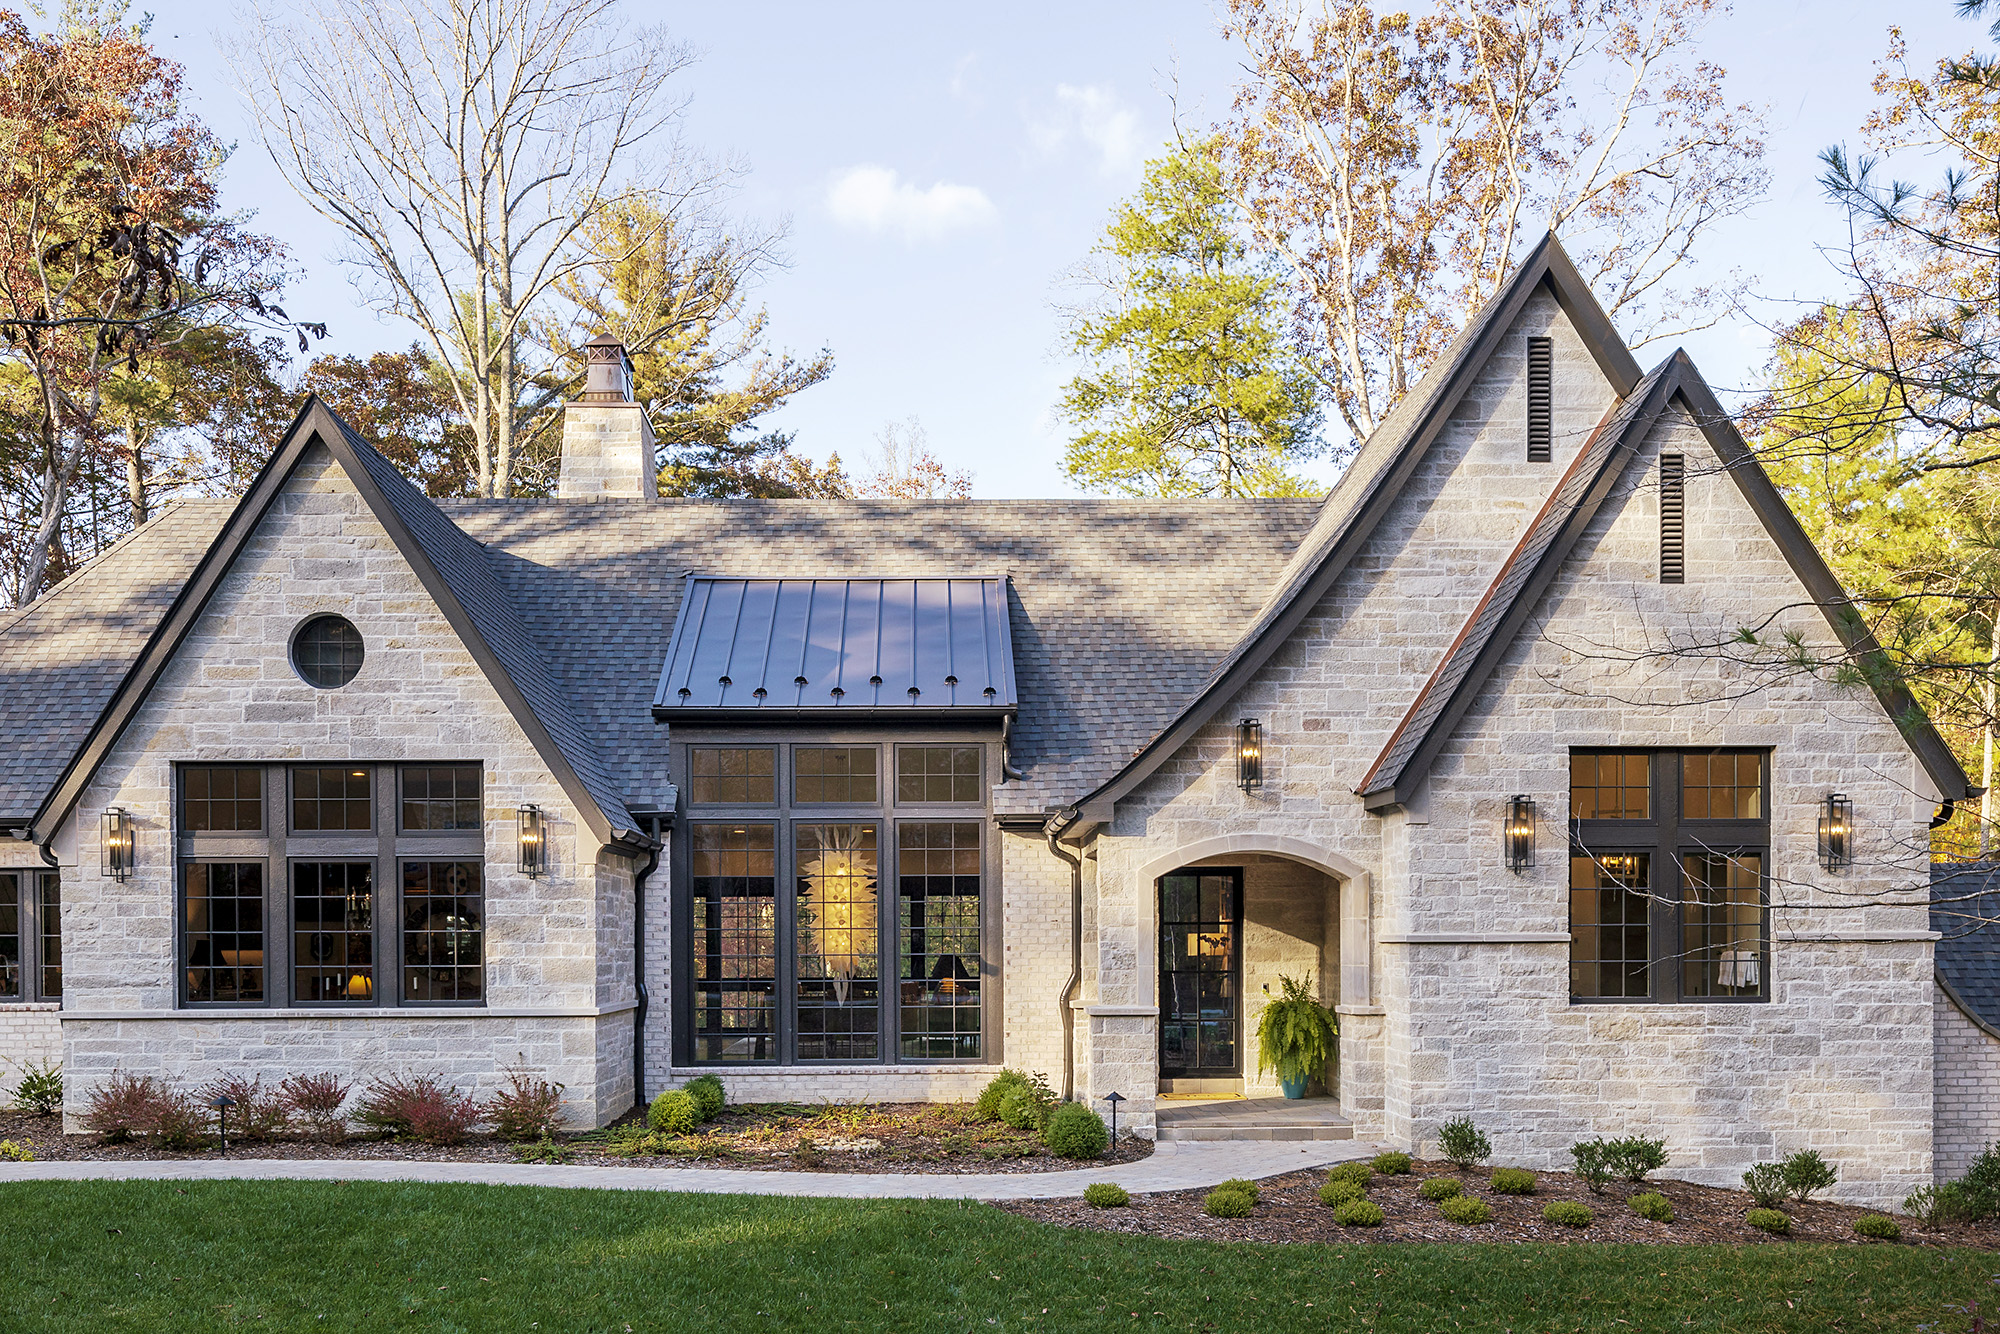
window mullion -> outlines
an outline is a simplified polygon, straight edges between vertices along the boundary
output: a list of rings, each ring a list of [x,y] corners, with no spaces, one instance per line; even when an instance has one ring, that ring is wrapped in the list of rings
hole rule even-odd
[[[1654,765],[1654,808],[1657,825],[1650,921],[1651,998],[1662,1003],[1680,1000],[1679,935],[1679,904],[1683,890],[1679,843],[1681,804],[1681,758],[1677,752],[1658,752]]]

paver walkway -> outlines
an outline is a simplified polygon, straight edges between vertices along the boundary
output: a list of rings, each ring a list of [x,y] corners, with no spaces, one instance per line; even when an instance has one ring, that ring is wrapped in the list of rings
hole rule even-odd
[[[1254,1179],[1374,1154],[1374,1147],[1351,1141],[1163,1143],[1143,1162],[1053,1172],[976,1174],[763,1172],[725,1169],[494,1164],[357,1159],[234,1159],[61,1161],[0,1164],[0,1182],[103,1179],[284,1179],[452,1182],[579,1188],[855,1198],[1022,1199],[1080,1196],[1091,1183],[1113,1181],[1136,1193],[1199,1189],[1236,1177]]]

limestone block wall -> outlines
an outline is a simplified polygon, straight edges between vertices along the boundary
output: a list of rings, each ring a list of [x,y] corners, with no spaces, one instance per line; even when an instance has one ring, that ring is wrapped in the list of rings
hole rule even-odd
[[[328,454],[317,450],[303,461],[77,807],[64,840],[65,1055],[70,1114],[117,1068],[202,1082],[230,1069],[333,1070],[357,1079],[394,1068],[439,1070],[485,1090],[515,1063],[566,1087],[571,1121],[599,1125],[629,1107],[632,988],[630,962],[603,953],[630,932],[630,866],[620,858],[605,858],[566,795],[371,512]],[[393,763],[480,760],[485,774],[485,1006],[480,1010],[382,1006],[342,1011],[278,1007],[192,1011],[179,1006],[173,795],[176,763],[311,761]],[[289,664],[289,640],[299,623],[322,611],[343,614],[361,631],[368,656],[357,678],[343,689],[322,691],[303,683]],[[122,884],[100,875],[99,816],[113,804],[131,811],[136,827],[136,870]],[[514,810],[532,801],[549,821],[551,866],[537,879],[519,874]],[[377,968],[386,1001],[395,962],[384,945]],[[282,999],[288,978],[266,983]]]
[[[1935,1037],[1933,1167],[1937,1182],[1960,1178],[1980,1151],[2000,1140],[2000,1038],[1968,1017],[1941,987],[1935,988],[1933,1008]]]
[[[569,403],[564,411],[558,493],[562,499],[653,498],[657,495],[655,437],[643,406],[636,404],[599,404]]]

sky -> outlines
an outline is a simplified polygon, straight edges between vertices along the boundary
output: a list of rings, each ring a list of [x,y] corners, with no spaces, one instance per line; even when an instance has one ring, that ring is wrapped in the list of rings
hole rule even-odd
[[[1065,432],[1051,410],[1074,367],[1058,353],[1063,274],[1084,258],[1170,131],[1175,100],[1185,121],[1202,126],[1222,118],[1240,71],[1208,4],[1195,0],[1019,0],[987,6],[863,2],[682,4],[629,0],[631,22],[662,25],[700,56],[678,79],[687,141],[745,167],[733,207],[747,218],[789,224],[789,263],[759,290],[776,344],[800,353],[831,349],[836,371],[765,422],[796,434],[796,449],[819,460],[838,452],[852,473],[886,423],[917,419],[946,467],[971,472],[977,497],[1025,497],[1073,494],[1061,467]],[[1844,219],[1817,187],[1819,150],[1854,140],[1873,102],[1868,82],[1896,21],[1918,66],[1985,44],[1982,25],[1953,18],[1951,0],[1744,0],[1705,30],[1701,54],[1727,70],[1726,96],[1767,107],[1772,188],[1757,208],[1709,233],[1700,257],[1709,270],[1740,269],[1755,278],[1753,318],[1733,317],[1682,342],[1720,390],[1753,385],[1767,342],[1757,321],[1782,319],[1792,303],[1838,292],[1837,278],[1819,248],[1844,237]],[[230,26],[225,5],[153,0],[155,46],[187,67],[190,107],[238,149],[225,170],[225,202],[286,243],[306,273],[285,301],[292,313],[329,323],[328,351],[359,354],[409,345],[411,332],[368,311],[345,276],[337,233],[294,198],[263,152],[222,50]]]

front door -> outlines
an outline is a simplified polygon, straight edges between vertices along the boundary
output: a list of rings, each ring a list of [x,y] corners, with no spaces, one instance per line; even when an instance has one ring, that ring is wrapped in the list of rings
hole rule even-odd
[[[1160,878],[1160,1074],[1167,1077],[1240,1076],[1242,871],[1234,868],[1205,868],[1174,872]]]

